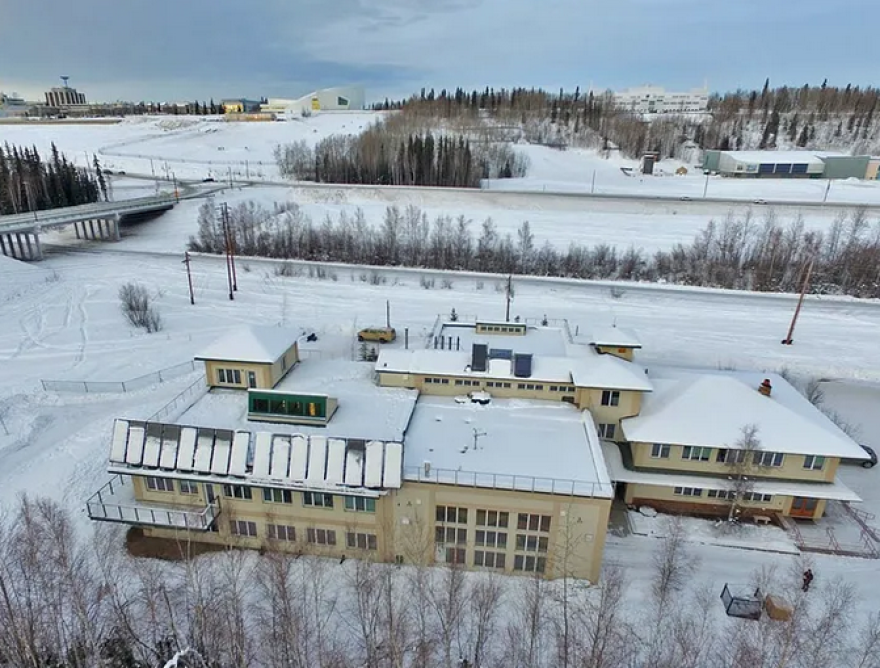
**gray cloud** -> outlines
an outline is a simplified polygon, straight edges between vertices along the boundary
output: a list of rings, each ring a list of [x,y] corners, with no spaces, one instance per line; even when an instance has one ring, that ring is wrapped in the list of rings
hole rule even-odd
[[[25,88],[33,94],[49,87],[64,73],[93,99],[164,99],[303,94],[313,87],[362,82],[374,97],[403,95],[424,86],[444,87],[493,85],[621,87],[649,82],[675,87],[698,87],[706,78],[714,89],[760,86],[767,75],[775,82],[796,85],[828,79],[836,83],[876,84],[878,75],[869,54],[872,27],[880,17],[880,7],[862,0],[740,0],[724,4],[699,0],[409,0],[264,0],[258,3],[205,0],[0,0],[0,88]]]

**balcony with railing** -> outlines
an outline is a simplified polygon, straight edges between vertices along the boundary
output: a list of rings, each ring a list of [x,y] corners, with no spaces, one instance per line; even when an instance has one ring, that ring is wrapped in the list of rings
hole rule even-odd
[[[90,519],[97,521],[105,521],[140,526],[181,529],[196,531],[207,531],[219,514],[220,510],[217,500],[200,508],[196,508],[172,504],[153,503],[147,504],[137,501],[134,496],[133,488],[130,478],[117,474],[91,497],[87,500],[87,509]]]

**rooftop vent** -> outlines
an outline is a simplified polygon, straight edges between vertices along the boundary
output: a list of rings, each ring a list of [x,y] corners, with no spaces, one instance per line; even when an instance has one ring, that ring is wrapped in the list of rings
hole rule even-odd
[[[758,389],[759,393],[767,397],[771,396],[772,386],[769,379],[764,379],[760,385]]]

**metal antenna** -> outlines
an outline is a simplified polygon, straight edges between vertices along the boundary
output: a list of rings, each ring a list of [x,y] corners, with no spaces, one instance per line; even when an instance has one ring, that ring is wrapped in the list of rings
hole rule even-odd
[[[477,428],[473,428],[473,434],[474,440],[473,449],[476,451],[478,448],[478,441],[480,437],[487,435],[487,432],[483,431],[479,431]]]

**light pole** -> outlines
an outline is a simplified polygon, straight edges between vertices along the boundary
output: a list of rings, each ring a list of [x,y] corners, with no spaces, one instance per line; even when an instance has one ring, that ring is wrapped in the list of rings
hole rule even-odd
[[[710,174],[707,172],[706,176],[706,180],[704,186],[703,198],[705,199],[707,195],[708,186],[709,182],[709,178]]]

